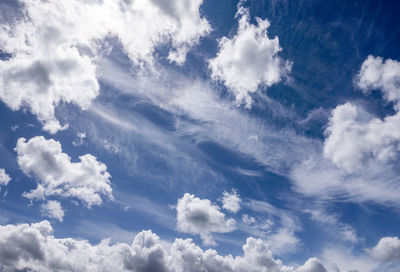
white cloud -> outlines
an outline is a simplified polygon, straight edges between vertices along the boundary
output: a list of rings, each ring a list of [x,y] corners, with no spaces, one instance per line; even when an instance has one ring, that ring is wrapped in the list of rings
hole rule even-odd
[[[237,213],[240,209],[241,198],[240,197],[237,193],[237,191],[233,190],[231,193],[224,191],[222,200],[223,206],[222,206],[224,209],[234,213]]]
[[[79,146],[83,144],[84,142],[85,137],[86,139],[86,133],[84,132],[78,132],[75,139],[72,143],[73,146]]]
[[[133,63],[152,65],[154,52],[157,46],[167,43],[171,44],[169,59],[178,63],[183,63],[188,50],[211,30],[207,21],[201,17],[199,9],[203,1],[175,0],[166,5],[163,1],[152,0],[140,1],[83,1],[79,0],[67,1],[35,1],[22,0],[23,15],[0,27],[0,42],[2,50],[13,55],[10,60],[0,60],[0,99],[13,110],[28,108],[38,119],[49,133],[54,133],[67,127],[60,124],[55,115],[55,107],[61,103],[72,103],[86,110],[99,92],[99,86],[96,76],[96,60],[98,55],[107,51],[107,45],[103,40],[108,37],[116,37]]]
[[[275,259],[267,244],[260,239],[248,238],[243,248],[244,255],[240,256],[229,255],[225,256],[219,255],[217,251],[210,249],[205,251],[193,243],[191,239],[175,239],[169,251],[165,250],[158,236],[149,231],[143,231],[136,235],[132,244],[121,243],[111,244],[109,239],[105,239],[96,245],[92,245],[88,241],[69,238],[60,239],[52,236],[53,228],[47,220],[34,224],[25,224],[0,226],[0,270],[5,271],[25,270],[40,271],[128,271],[143,272],[147,271],[168,272],[186,272],[208,271],[231,272],[294,272],[294,268],[290,266],[285,266],[279,259]],[[301,268],[300,272],[323,272],[319,260],[312,258]],[[320,267],[320,270],[315,270],[315,267]]]
[[[400,261],[400,239],[397,237],[384,237],[379,240],[379,241],[377,245],[370,250],[369,251],[369,252],[373,258],[379,261],[384,262],[393,262]]]
[[[211,71],[212,79],[221,81],[232,91],[236,98],[238,104],[244,103],[246,107],[250,107],[252,102],[250,93],[255,92],[261,86],[265,86],[269,87],[278,82],[291,70],[291,64],[281,59],[277,54],[282,50],[279,44],[278,36],[271,40],[268,36],[267,30],[270,25],[270,21],[257,18],[257,25],[251,24],[249,10],[243,7],[240,1],[236,17],[239,17],[239,23],[236,35],[231,38],[224,37],[219,42],[219,51],[214,59],[209,61],[209,67]]]
[[[324,151],[324,155],[339,167],[345,170],[349,173],[357,172],[364,168],[370,160],[379,163],[387,163],[396,159],[399,150],[400,138],[400,113],[390,116],[385,117],[384,119],[374,118],[360,107],[349,103],[347,103],[337,107],[333,110],[329,125],[326,131],[327,137],[325,141]]]
[[[102,200],[101,195],[112,200],[112,191],[110,183],[110,175],[107,171],[106,165],[98,161],[93,155],[87,154],[79,157],[80,162],[71,162],[71,158],[67,154],[62,152],[61,143],[52,139],[47,140],[42,136],[37,136],[28,141],[24,138],[20,138],[15,149],[17,153],[17,161],[22,171],[28,176],[33,175],[37,181],[37,188],[23,195],[30,199],[45,199],[49,196],[57,196],[65,198],[70,197],[76,198],[86,203],[88,207],[102,204]]]
[[[11,180],[10,176],[5,172],[5,169],[1,168],[0,169],[0,186],[7,186],[8,184]]]
[[[381,90],[386,101],[396,103],[400,101],[400,62],[390,59],[385,60],[380,57],[376,57],[369,55],[367,59],[363,63],[360,70],[355,79],[355,83],[357,87],[361,89],[363,93],[368,94],[372,90]]]
[[[323,264],[322,265],[321,261],[316,258],[309,258],[304,265],[296,269],[298,270],[295,271],[300,272],[327,272],[327,270]]]
[[[245,224],[250,225],[256,223],[256,219],[254,217],[250,216],[247,214],[243,214],[242,217],[242,222]]]
[[[210,200],[198,198],[191,194],[186,193],[180,200],[179,198],[176,209],[177,211],[177,227],[179,231],[194,234],[199,234],[202,240],[205,245],[216,245],[215,241],[211,234],[212,232],[223,233],[234,231],[236,222],[233,218],[225,219],[225,214],[221,212],[219,206],[212,204]]]
[[[41,211],[42,215],[47,216],[47,217],[56,219],[61,222],[63,221],[64,214],[64,210],[63,210],[61,205],[60,202],[54,200],[50,200],[41,205]]]

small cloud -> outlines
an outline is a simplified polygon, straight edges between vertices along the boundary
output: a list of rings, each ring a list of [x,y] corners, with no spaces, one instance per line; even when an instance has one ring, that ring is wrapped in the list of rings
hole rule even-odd
[[[240,210],[240,206],[241,200],[239,195],[238,195],[236,190],[232,190],[232,192],[231,193],[224,191],[222,200],[223,206],[222,206],[224,209],[234,213],[236,213]]]
[[[211,203],[211,201],[207,199],[201,199],[191,194],[186,193],[180,200],[179,198],[176,209],[177,211],[177,227],[179,231],[194,234],[199,234],[202,240],[205,245],[215,245],[216,243],[211,234],[214,232],[217,233],[225,233],[233,231],[235,228],[236,221],[232,218],[228,219],[225,218],[225,214],[221,212],[219,207]]]
[[[64,214],[64,210],[63,210],[61,205],[60,202],[54,200],[50,200],[41,205],[41,212],[43,216],[47,216],[47,217],[56,219],[61,222],[63,221]]]

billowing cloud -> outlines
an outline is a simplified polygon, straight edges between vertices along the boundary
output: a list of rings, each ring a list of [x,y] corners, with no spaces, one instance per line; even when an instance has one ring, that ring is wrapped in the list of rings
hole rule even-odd
[[[316,258],[309,258],[304,265],[300,267],[295,271],[299,272],[327,272],[327,270],[323,264],[322,265],[321,261]]]
[[[67,154],[62,152],[62,148],[60,143],[52,139],[47,140],[42,136],[37,136],[28,141],[24,138],[19,139],[15,149],[17,153],[17,161],[22,171],[29,176],[33,175],[37,181],[37,188],[23,195],[30,199],[38,199],[43,200],[50,196],[56,196],[64,198],[72,197],[80,200],[85,203],[88,207],[102,204],[102,196],[112,200],[112,191],[110,183],[110,175],[107,171],[106,165],[98,161],[93,155],[87,154],[79,157],[80,162],[71,162],[71,158]]]
[[[384,237],[379,240],[378,244],[369,251],[372,257],[379,261],[384,262],[391,262],[400,261],[400,239],[397,237]]]
[[[99,92],[99,86],[96,76],[96,60],[98,55],[107,52],[108,44],[105,39],[111,37],[116,37],[134,64],[152,64],[154,51],[159,45],[167,43],[172,45],[168,58],[178,63],[183,63],[188,50],[211,30],[207,21],[201,17],[199,8],[203,1],[175,0],[169,3],[167,7],[163,1],[154,0],[138,1],[84,1],[78,0],[58,2],[60,1],[20,0],[21,14],[11,22],[0,25],[0,49],[11,54],[11,59],[0,60],[0,99],[14,111],[25,107],[38,118],[47,132],[54,133],[67,127],[60,124],[55,115],[55,107],[61,103],[72,103],[83,109],[87,109]]]
[[[236,222],[233,218],[226,219],[224,213],[222,213],[217,205],[212,204],[210,200],[206,199],[201,199],[191,194],[186,193],[180,200],[179,198],[176,209],[177,211],[177,229],[182,232],[193,234],[199,234],[202,240],[205,245],[215,245],[215,241],[211,234],[212,233],[224,233],[234,231]]]
[[[0,168],[0,186],[7,186],[8,184],[11,180],[10,176],[6,173],[4,168]]]
[[[250,107],[252,102],[250,93],[255,92],[261,86],[269,87],[282,80],[280,79],[291,70],[291,63],[281,59],[277,54],[282,50],[280,46],[278,37],[271,39],[268,36],[267,30],[270,25],[270,21],[257,18],[257,25],[251,24],[249,10],[243,7],[240,2],[238,6],[238,10],[236,15],[239,19],[238,29],[236,35],[231,38],[225,37],[219,41],[219,51],[214,59],[209,61],[209,67],[211,71],[211,75],[213,79],[223,82],[235,96],[238,104],[244,103],[246,107]]]
[[[386,163],[396,159],[399,150],[400,136],[400,115],[399,113],[392,116],[388,116],[383,119],[375,118],[358,106],[354,105],[350,103],[346,103],[337,107],[333,110],[329,125],[326,131],[327,135],[324,148],[324,155],[339,167],[345,170],[349,173],[359,170],[371,160],[380,163]]]
[[[190,239],[176,239],[168,252],[163,246],[159,237],[150,231],[142,231],[134,239],[131,245],[124,243],[111,244],[109,239],[102,240],[98,245],[92,245],[88,241],[69,238],[60,239],[52,236],[53,228],[47,220],[39,223],[0,226],[0,270],[5,271],[25,270],[36,271],[94,271],[175,272],[217,271],[222,272],[295,272],[294,268],[290,266],[285,266],[279,259],[275,259],[267,244],[260,239],[248,238],[243,248],[244,255],[240,256],[229,255],[225,256],[219,255],[217,251],[210,249],[204,251]],[[318,259],[312,258],[301,267],[301,272],[324,272],[323,267]]]
[[[60,202],[55,200],[50,200],[41,205],[41,211],[42,215],[47,216],[47,217],[56,219],[61,222],[63,221],[64,214],[64,210],[63,210]]]
[[[400,100],[400,62],[390,59],[385,60],[380,57],[376,57],[369,55],[367,59],[363,63],[360,70],[355,79],[355,83],[357,87],[361,89],[363,93],[368,94],[372,90],[381,90],[386,101],[398,103]]]
[[[223,206],[222,206],[224,209],[234,213],[237,213],[240,209],[241,198],[240,197],[234,189],[231,193],[224,191],[222,200]]]

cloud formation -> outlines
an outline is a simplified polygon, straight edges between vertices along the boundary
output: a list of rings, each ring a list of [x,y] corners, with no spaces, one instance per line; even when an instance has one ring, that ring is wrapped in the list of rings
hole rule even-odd
[[[372,248],[369,252],[373,258],[382,262],[391,262],[400,261],[400,239],[397,237],[384,237],[382,238],[381,238],[376,246]]]
[[[42,136],[32,137],[28,142],[24,137],[19,139],[15,149],[17,153],[17,161],[22,171],[29,176],[34,176],[37,182],[37,188],[24,194],[25,198],[43,200],[50,196],[56,196],[64,198],[72,197],[81,200],[89,207],[102,204],[102,196],[112,200],[112,191],[110,179],[111,175],[107,171],[106,165],[98,161],[93,155],[87,154],[79,157],[80,162],[71,162],[71,158],[67,154],[62,152],[61,143],[52,139],[47,140]]]
[[[148,271],[157,272],[185,272],[208,271],[231,272],[295,272],[294,268],[290,266],[285,266],[279,259],[275,259],[267,244],[260,239],[248,238],[243,248],[243,256],[219,255],[217,251],[210,249],[204,251],[190,239],[175,239],[169,251],[165,250],[158,236],[150,231],[141,231],[134,239],[131,245],[124,243],[111,244],[110,239],[105,239],[96,245],[92,245],[88,241],[69,238],[60,239],[52,236],[53,228],[47,220],[38,223],[0,226],[0,270],[5,271],[25,270],[40,271],[125,271],[144,272]],[[323,272],[323,266],[318,259],[312,258],[299,268],[301,272]]]
[[[384,102],[392,103],[395,113],[381,118],[377,117],[365,110],[362,106],[348,102],[338,106],[333,110],[325,131],[325,140],[322,147],[323,157],[317,153],[311,154],[310,158],[292,169],[291,176],[295,183],[296,189],[303,193],[325,199],[336,197],[354,202],[374,201],[380,203],[399,203],[399,196],[400,188],[397,165],[399,159],[400,143],[400,114],[398,104],[400,89],[397,84],[399,78],[398,71],[400,65],[397,61],[389,59],[385,61],[379,57],[369,56],[363,63],[359,72],[355,78],[355,85],[366,94],[373,90],[379,90],[382,94]]]
[[[176,210],[177,210],[177,229],[182,232],[193,234],[199,234],[202,240],[205,245],[215,245],[216,243],[211,233],[224,233],[234,231],[236,222],[233,218],[226,219],[224,213],[222,213],[217,205],[212,204],[210,200],[206,199],[201,199],[191,194],[186,193],[182,198],[178,199]]]
[[[234,190],[231,193],[224,191],[223,194],[222,202],[223,204],[222,208],[231,212],[236,213],[240,210],[240,206],[241,200],[240,196],[236,193],[238,192]]]
[[[42,215],[47,216],[47,217],[56,219],[61,222],[63,221],[64,214],[64,210],[63,210],[60,202],[55,200],[50,200],[41,205],[41,211]]]
[[[11,177],[6,173],[4,168],[0,168],[0,186],[7,186],[10,181],[11,181]]]
[[[213,79],[224,83],[235,96],[238,104],[243,104],[247,107],[251,106],[252,100],[250,93],[256,92],[260,86],[264,86],[269,87],[278,82],[291,70],[291,63],[283,60],[277,55],[281,50],[278,37],[271,39],[268,36],[267,30],[271,23],[267,19],[263,20],[257,17],[257,25],[250,24],[250,14],[248,9],[243,7],[240,1],[236,15],[239,19],[238,29],[236,35],[231,38],[223,37],[219,42],[219,51],[216,57],[209,61],[209,67],[211,71],[211,75]]]
[[[0,26],[0,49],[12,55],[10,59],[0,60],[0,99],[13,110],[28,109],[43,125],[44,130],[54,133],[67,127],[60,124],[55,115],[55,107],[61,103],[73,103],[83,110],[87,109],[99,92],[99,86],[96,76],[96,60],[99,54],[106,53],[109,48],[106,38],[115,37],[133,63],[152,65],[154,51],[161,44],[170,44],[169,60],[180,64],[184,62],[187,51],[211,30],[207,20],[201,17],[199,9],[203,1],[175,0],[169,3],[167,7],[163,1],[154,0],[138,1],[86,1],[76,0],[59,2],[54,0],[44,2],[37,0],[20,0],[20,14],[11,21]]]
[[[400,62],[390,59],[385,60],[381,57],[375,57],[370,54],[363,63],[359,72],[355,78],[355,84],[363,93],[368,94],[373,90],[378,90],[382,91],[383,96],[386,101],[391,102],[399,102],[400,98]]]
[[[391,116],[387,116],[383,119],[374,117],[359,106],[350,103],[346,103],[335,108],[332,112],[329,124],[326,130],[327,137],[325,141],[324,151],[324,155],[329,158],[339,167],[350,173],[359,170],[371,160],[380,163],[387,163],[397,158],[400,147],[400,135],[399,131],[400,125],[400,112]],[[356,86],[361,89],[366,95],[372,90],[380,90],[385,101],[395,103],[395,109],[398,109],[397,103],[400,97],[400,63],[396,61],[389,59],[385,61],[379,57],[369,56],[363,63],[355,81]]]

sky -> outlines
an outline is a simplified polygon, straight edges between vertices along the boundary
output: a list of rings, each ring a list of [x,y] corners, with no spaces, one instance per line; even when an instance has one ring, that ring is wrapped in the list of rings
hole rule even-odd
[[[364,272],[400,270],[400,81],[400,2],[375,0],[333,1],[301,0],[140,0],[0,0],[0,271],[19,271],[252,272]]]

